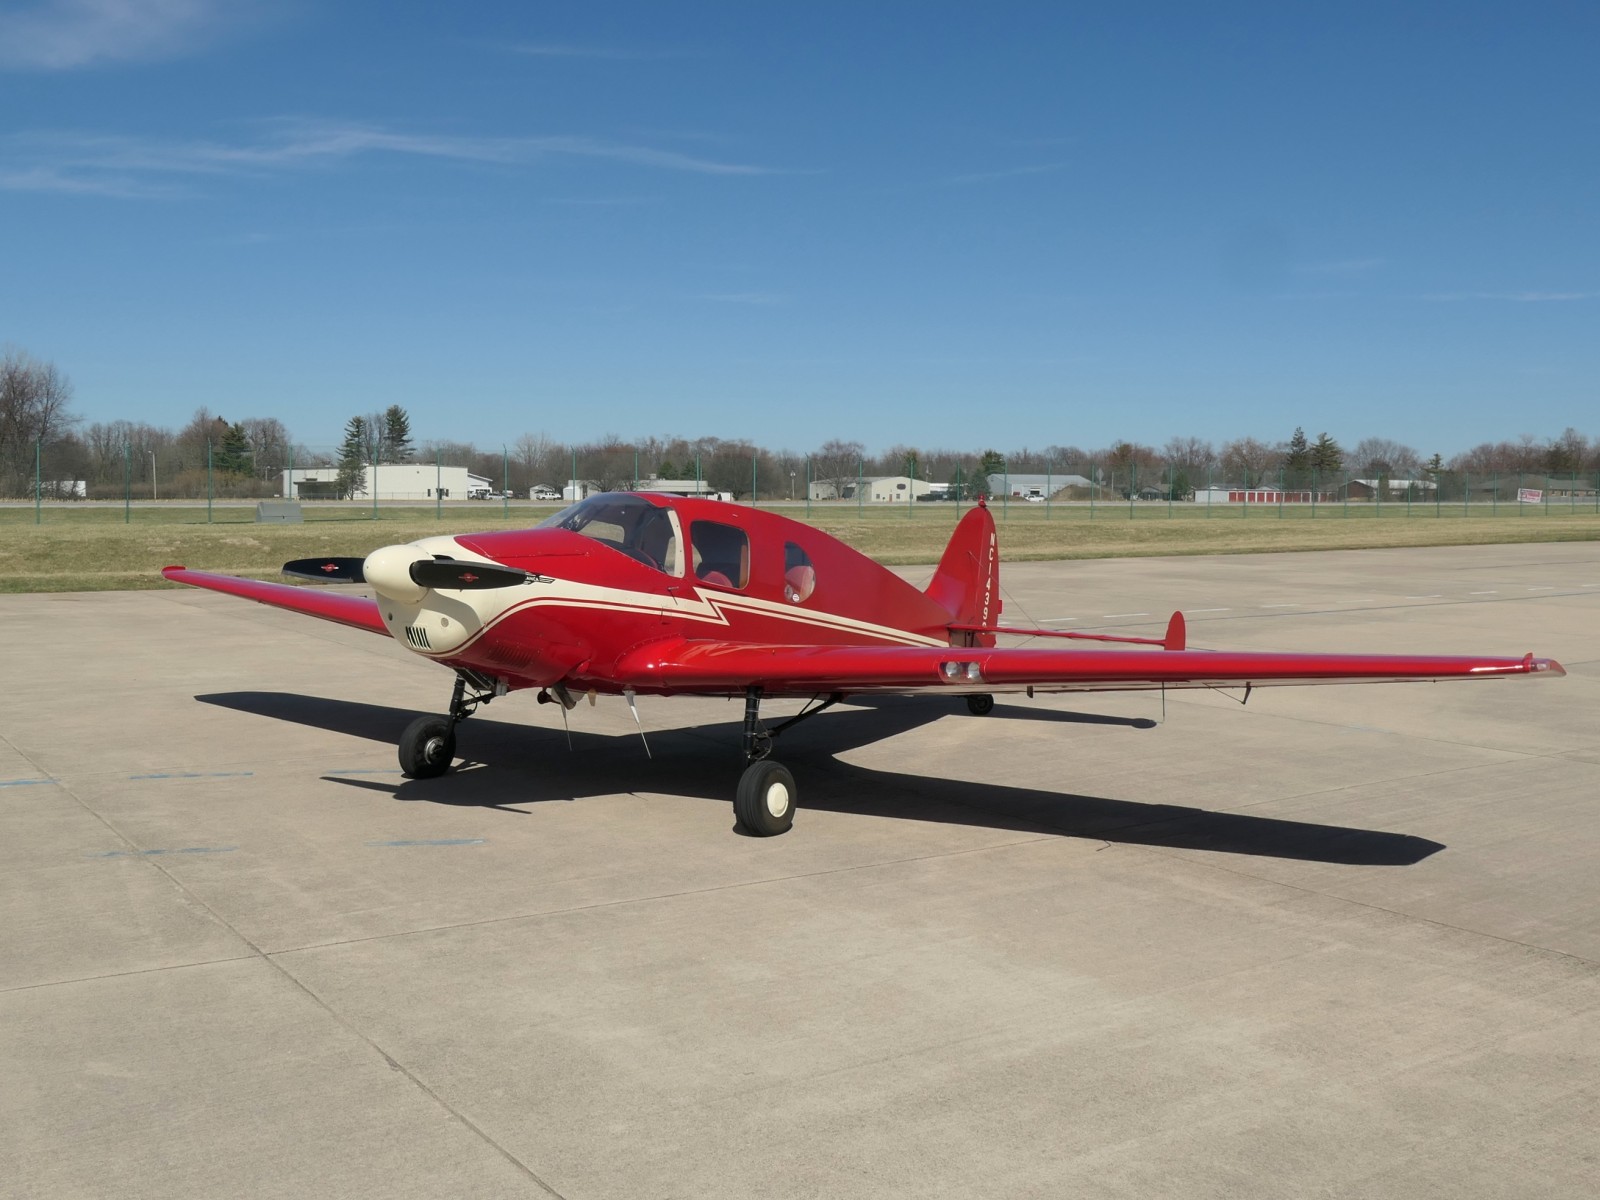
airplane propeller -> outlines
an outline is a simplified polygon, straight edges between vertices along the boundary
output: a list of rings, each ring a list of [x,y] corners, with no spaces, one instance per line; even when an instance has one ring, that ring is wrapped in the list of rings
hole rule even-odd
[[[431,589],[478,590],[503,588],[521,585],[531,578],[530,574],[519,569],[483,563],[450,559],[435,558],[414,561],[409,567],[409,576],[417,586]]]
[[[365,583],[364,565],[365,559],[357,557],[324,557],[295,560],[285,563],[281,569],[282,573],[289,576],[322,582],[341,583]]]

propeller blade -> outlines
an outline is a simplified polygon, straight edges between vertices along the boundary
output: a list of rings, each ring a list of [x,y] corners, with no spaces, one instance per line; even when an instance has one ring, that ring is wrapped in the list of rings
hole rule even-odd
[[[519,569],[482,563],[438,558],[414,562],[410,568],[410,578],[419,586],[431,589],[470,590],[494,589],[521,585],[529,579],[529,574]]]
[[[325,557],[296,560],[285,563],[281,569],[284,575],[321,582],[356,583],[365,582],[363,557]]]

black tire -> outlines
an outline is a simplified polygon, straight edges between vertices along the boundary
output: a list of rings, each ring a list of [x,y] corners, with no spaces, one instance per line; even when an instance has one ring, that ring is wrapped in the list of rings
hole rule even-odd
[[[765,837],[779,835],[789,830],[793,822],[797,797],[797,789],[792,774],[780,763],[765,759],[750,763],[740,779],[734,805],[735,814],[740,826],[751,835]]]
[[[995,702],[993,696],[988,694],[973,694],[965,697],[967,707],[972,715],[979,716],[987,715],[992,711]]]
[[[399,763],[404,775],[413,778],[431,778],[444,774],[450,767],[455,754],[455,737],[453,725],[443,717],[427,716],[414,720],[403,733],[398,745]]]

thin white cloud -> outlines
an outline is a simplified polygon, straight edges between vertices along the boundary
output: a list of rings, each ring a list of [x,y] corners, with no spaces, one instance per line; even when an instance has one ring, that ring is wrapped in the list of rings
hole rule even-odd
[[[784,303],[787,297],[774,293],[750,292],[739,292],[737,293],[716,293],[702,294],[700,298],[708,301],[743,305],[768,306]]]
[[[1366,257],[1299,264],[1294,269],[1298,272],[1306,274],[1338,276],[1344,277],[1368,274],[1386,265],[1386,259],[1379,257]]]
[[[80,133],[29,133],[0,138],[0,147],[14,164],[12,191],[32,181],[30,189],[113,194],[106,181],[120,180],[123,195],[131,189],[159,190],[149,182],[177,177],[262,174],[341,163],[363,156],[383,154],[487,164],[528,167],[547,160],[580,159],[620,163],[652,169],[709,175],[746,176],[786,173],[762,166],[691,155],[654,146],[573,135],[486,137],[403,132],[365,124],[324,121],[282,121],[269,125],[267,135],[254,142],[182,141]]]
[[[1505,292],[1472,291],[1468,292],[1436,293],[1423,296],[1428,301],[1449,302],[1478,300],[1523,303],[1567,302],[1600,298],[1600,291],[1574,291],[1564,292],[1542,291]]]
[[[28,8],[0,13],[0,67],[65,70],[111,61],[135,61],[176,57],[201,47],[237,18],[246,5],[227,5],[215,0],[43,0]]]
[[[648,50],[628,47],[544,42],[515,43],[507,48],[514,53],[534,57],[615,61],[648,61],[680,56],[674,52],[662,50]]]
[[[949,177],[943,181],[950,185],[965,185],[1052,173],[1062,170],[1068,165],[1063,162],[1046,163],[1026,165],[1017,167],[992,171],[965,174]]]
[[[176,189],[149,184],[136,180],[114,175],[80,178],[65,175],[49,167],[33,167],[20,170],[0,170],[0,191],[54,193],[145,199],[176,195]]]

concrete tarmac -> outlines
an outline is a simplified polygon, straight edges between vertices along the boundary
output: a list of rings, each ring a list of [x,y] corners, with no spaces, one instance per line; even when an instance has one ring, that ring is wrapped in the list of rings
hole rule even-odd
[[[718,700],[640,700],[652,758],[618,699],[572,712],[570,749],[558,713],[522,693],[496,701],[461,728],[459,769],[435,781],[403,780],[393,744],[412,715],[445,708],[451,677],[384,639],[198,590],[0,597],[0,1072],[0,1192],[21,1197],[1065,1197],[1592,1197],[1600,1165],[1600,543],[1032,564],[1003,568],[1007,620],[1158,634],[1172,606],[1186,609],[1195,647],[1543,655],[1563,661],[1568,678],[1256,691],[1248,705],[1211,693],[1004,699],[983,719],[946,698],[873,700],[828,713],[785,736],[777,754],[798,776],[803,806],[789,835],[757,840],[733,832],[740,705]]]

